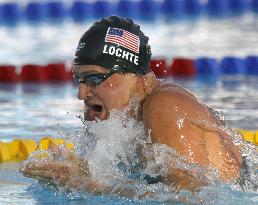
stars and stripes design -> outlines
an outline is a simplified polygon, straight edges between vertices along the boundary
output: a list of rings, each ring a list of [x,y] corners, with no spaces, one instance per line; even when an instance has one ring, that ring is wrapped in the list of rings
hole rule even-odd
[[[109,27],[105,38],[105,42],[114,43],[122,46],[127,49],[136,53],[139,54],[139,51],[140,41],[138,36],[127,31],[122,29]]]

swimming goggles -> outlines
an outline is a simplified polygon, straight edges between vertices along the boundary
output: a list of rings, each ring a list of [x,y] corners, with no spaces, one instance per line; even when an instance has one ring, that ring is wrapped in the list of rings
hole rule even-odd
[[[110,71],[106,73],[102,73],[90,74],[86,75],[81,78],[79,78],[75,73],[73,76],[74,80],[79,83],[84,83],[89,86],[91,87],[95,87],[99,85],[104,81],[110,77],[112,75],[116,73],[128,73],[130,72],[127,68],[123,67],[116,67],[110,70]]]

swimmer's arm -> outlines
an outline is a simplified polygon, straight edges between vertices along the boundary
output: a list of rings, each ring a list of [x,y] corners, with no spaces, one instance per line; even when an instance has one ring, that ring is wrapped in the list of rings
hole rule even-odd
[[[29,163],[24,167],[19,170],[25,175],[25,176],[36,179],[43,183],[56,187],[63,187],[67,190],[74,190],[83,192],[87,192],[93,194],[110,194],[128,198],[136,198],[134,197],[140,198],[149,197],[154,193],[150,192],[144,193],[141,195],[132,189],[127,189],[130,185],[130,181],[123,182],[119,182],[111,186],[101,182],[100,179],[93,178],[87,169],[82,168],[88,165],[79,166],[76,162],[71,161],[70,163],[66,162],[59,162],[49,161],[47,162]],[[128,186],[123,185],[128,184]]]
[[[191,96],[185,96],[185,93],[171,93],[167,92],[161,92],[153,96],[150,96],[149,100],[143,105],[143,120],[146,128],[150,130],[151,137],[153,143],[158,143],[167,145],[177,151],[178,153],[187,158],[189,154],[189,150],[193,155],[189,163],[197,163],[208,164],[207,157],[204,157],[201,150],[206,150],[205,149],[202,137],[196,133],[197,129],[192,129],[192,122],[188,119],[194,116],[198,112],[202,115],[201,105]],[[167,176],[165,176],[165,181],[176,189],[187,189],[194,192],[198,190],[207,183],[196,178],[185,170],[177,168],[173,165],[168,163],[167,166],[169,170]],[[195,136],[195,139],[189,138],[191,136]]]
[[[193,193],[199,191],[202,187],[207,185],[207,182],[204,180],[198,179],[195,177],[189,174],[188,171],[174,168],[170,168],[169,171],[169,172],[165,177],[165,183],[171,186],[171,188],[175,191],[180,191],[181,189],[185,189],[190,191]]]
[[[130,190],[118,185],[123,185],[123,182],[119,183],[118,181],[117,185],[108,185],[95,177],[93,178],[89,170],[88,162],[79,158],[79,157],[75,155],[69,150],[65,148],[60,149],[55,145],[51,144],[50,148],[54,154],[53,160],[35,161],[26,164],[20,168],[20,172],[27,177],[33,178],[38,180],[43,183],[47,183],[49,185],[64,187],[69,190],[69,189],[96,194],[102,194],[109,193],[124,197],[131,198],[137,196],[138,198],[138,194],[134,190]],[[143,197],[144,197],[152,193],[146,193]],[[60,155],[64,160],[60,161]],[[130,184],[130,181],[125,182]]]

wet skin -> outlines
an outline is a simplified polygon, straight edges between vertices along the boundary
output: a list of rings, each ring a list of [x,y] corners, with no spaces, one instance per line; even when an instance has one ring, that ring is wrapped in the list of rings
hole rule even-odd
[[[152,73],[142,76],[137,76],[134,74],[120,74],[116,73],[104,81],[99,86],[91,87],[81,83],[79,86],[78,98],[85,101],[85,120],[93,120],[97,119],[104,120],[108,119],[111,110],[120,110],[126,107],[133,97],[137,96],[140,98],[139,111],[138,116],[132,116],[144,122],[146,130],[150,130],[151,138],[153,143],[157,143],[164,144],[174,149],[183,156],[189,164],[196,164],[217,169],[221,180],[227,182],[233,182],[239,178],[242,161],[239,147],[234,145],[230,137],[223,131],[221,122],[216,118],[209,108],[202,104],[187,90],[179,86],[172,84],[163,84],[155,78]],[[79,164],[69,160],[69,166],[64,162],[45,162],[44,166],[34,163],[30,163],[20,170],[28,176],[54,179],[61,185],[70,182],[73,178],[72,170],[80,169],[81,164],[87,167],[87,162]],[[206,182],[199,181],[187,171],[176,169],[171,162],[168,166],[170,171],[166,178],[166,183],[171,184],[177,189],[188,189],[192,191],[198,190],[200,186],[205,185]],[[100,192],[107,188],[101,185],[101,182],[89,182],[90,174],[88,170],[87,172],[77,172],[82,180],[77,180],[75,184],[70,183],[68,186],[82,189],[87,191]],[[74,70],[79,78],[91,73],[104,73],[108,71],[105,68],[93,65],[86,65]]]

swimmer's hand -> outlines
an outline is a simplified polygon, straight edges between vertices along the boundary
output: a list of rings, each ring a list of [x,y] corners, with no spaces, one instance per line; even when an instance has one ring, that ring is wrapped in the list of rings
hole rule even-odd
[[[20,168],[20,172],[26,176],[32,178],[38,179],[41,181],[47,181],[63,187],[78,189],[82,191],[98,192],[102,192],[102,186],[99,184],[91,180],[91,173],[90,173],[87,161],[81,159],[66,148],[61,149],[53,144],[49,147],[54,156],[52,160],[36,161],[31,162],[27,163],[24,167]]]

